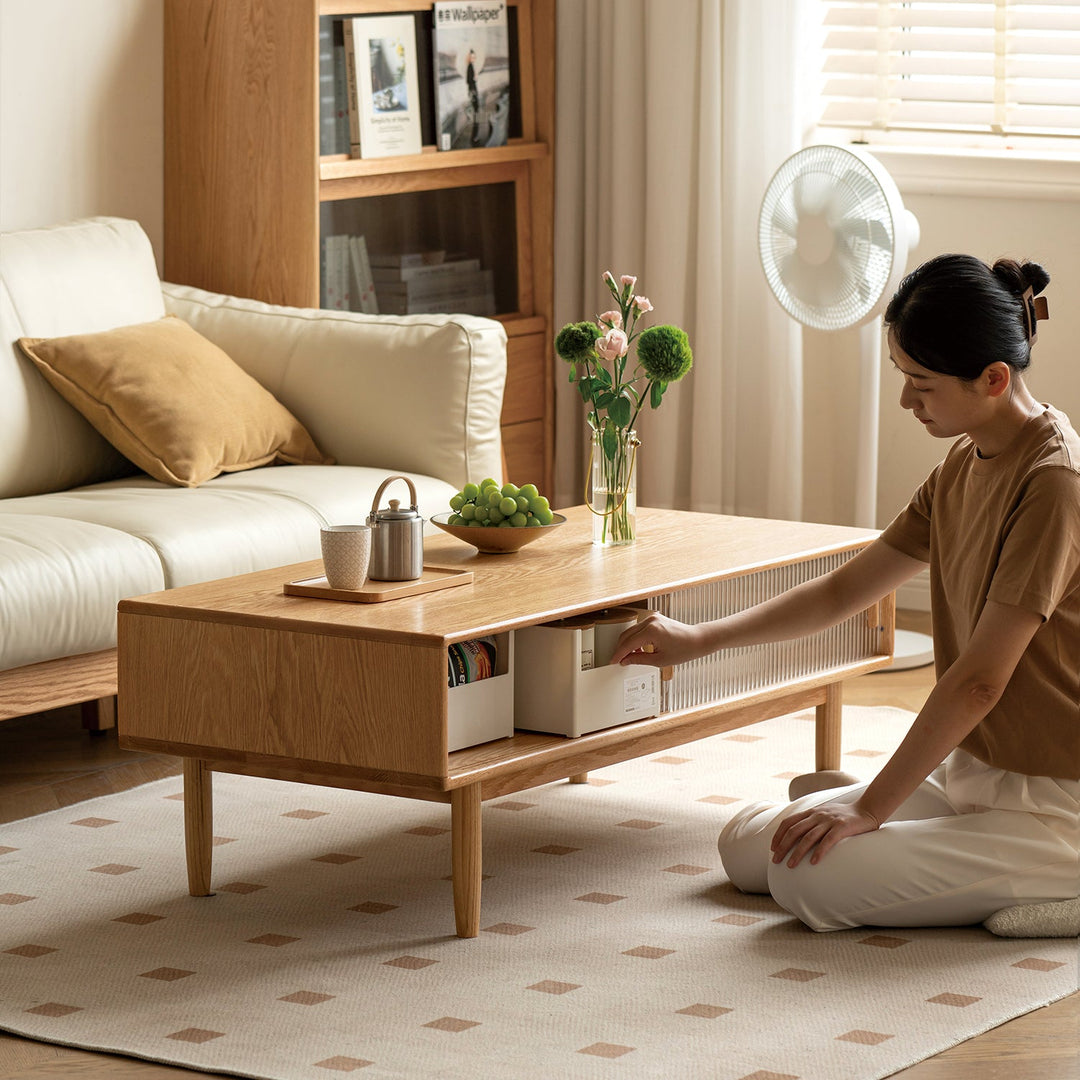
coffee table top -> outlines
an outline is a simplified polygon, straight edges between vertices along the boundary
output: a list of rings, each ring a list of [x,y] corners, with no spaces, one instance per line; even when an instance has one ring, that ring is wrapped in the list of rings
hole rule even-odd
[[[475,574],[472,584],[380,603],[363,604],[282,595],[283,584],[322,573],[319,560],[178,588],[121,601],[119,611],[170,617],[434,646],[635,601],[660,593],[863,546],[877,536],[877,531],[851,527],[638,508],[638,541],[628,546],[602,549],[591,544],[591,514],[584,505],[565,511],[567,521],[551,535],[512,554],[480,554],[473,547],[444,534],[425,537],[425,563],[466,568]]]

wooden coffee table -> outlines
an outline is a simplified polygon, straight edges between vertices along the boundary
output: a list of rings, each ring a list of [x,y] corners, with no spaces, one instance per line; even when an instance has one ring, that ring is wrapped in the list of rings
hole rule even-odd
[[[210,893],[212,825],[211,773],[220,771],[368,791],[451,804],[453,905],[458,935],[477,936],[480,918],[482,801],[561,779],[584,781],[588,771],[808,707],[817,709],[817,769],[839,766],[841,680],[888,665],[892,648],[893,609],[891,596],[828,633],[794,648],[765,646],[719,654],[712,666],[682,665],[665,688],[660,715],[576,737],[522,732],[457,751],[448,750],[448,694],[447,645],[489,634],[508,636],[527,626],[616,605],[653,606],[680,616],[742,606],[829,570],[872,541],[876,532],[854,528],[639,509],[639,539],[632,545],[604,550],[592,546],[590,513],[583,506],[567,511],[567,524],[514,555],[485,555],[444,534],[425,540],[425,563],[473,570],[471,584],[371,605],[283,595],[282,584],[322,573],[317,561],[126,599],[119,604],[119,732],[121,747],[184,757],[185,821],[189,890],[194,896]]]

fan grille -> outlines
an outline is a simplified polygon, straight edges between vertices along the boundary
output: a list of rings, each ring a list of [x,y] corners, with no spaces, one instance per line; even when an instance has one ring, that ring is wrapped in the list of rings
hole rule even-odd
[[[882,297],[893,267],[896,230],[892,209],[881,183],[864,159],[838,146],[820,145],[797,152],[780,166],[765,192],[759,222],[759,249],[766,278],[777,300],[791,316],[812,329],[837,330],[865,321]]]

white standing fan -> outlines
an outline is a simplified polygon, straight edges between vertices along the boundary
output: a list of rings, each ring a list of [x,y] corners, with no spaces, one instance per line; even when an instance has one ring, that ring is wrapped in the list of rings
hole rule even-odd
[[[866,528],[876,528],[882,312],[901,281],[910,251],[919,241],[919,225],[913,214],[905,209],[895,182],[881,164],[866,151],[824,143],[800,150],[781,164],[767,186],[759,218],[759,252],[766,279],[778,302],[800,325],[829,332],[859,327],[861,372],[855,494],[855,524]],[[932,640],[926,635],[897,630],[893,668],[918,667],[933,661]]]

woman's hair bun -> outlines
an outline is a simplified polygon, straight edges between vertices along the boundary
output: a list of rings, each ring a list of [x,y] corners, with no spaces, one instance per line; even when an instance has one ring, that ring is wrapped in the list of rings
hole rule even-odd
[[[1040,264],[1028,261],[1022,263],[1010,258],[997,259],[992,268],[993,274],[1009,291],[1019,296],[1030,286],[1034,295],[1041,293],[1049,283],[1051,277]]]

